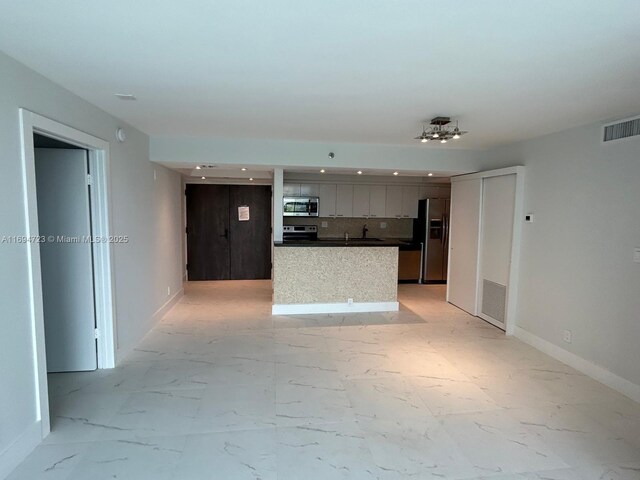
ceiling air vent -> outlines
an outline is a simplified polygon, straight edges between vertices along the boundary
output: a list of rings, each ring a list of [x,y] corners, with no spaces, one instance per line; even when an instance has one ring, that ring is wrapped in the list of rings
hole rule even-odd
[[[640,117],[635,118],[610,124],[604,126],[603,143],[640,135]]]

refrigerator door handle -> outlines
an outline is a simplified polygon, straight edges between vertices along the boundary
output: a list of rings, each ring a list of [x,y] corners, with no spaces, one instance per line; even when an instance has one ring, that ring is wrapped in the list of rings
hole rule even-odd
[[[424,268],[424,242],[421,242],[420,245],[421,246],[420,253],[420,269],[419,280],[419,284],[423,284],[424,272],[423,274]]]
[[[449,217],[446,213],[443,218],[443,245],[446,246],[448,241],[449,233]]]

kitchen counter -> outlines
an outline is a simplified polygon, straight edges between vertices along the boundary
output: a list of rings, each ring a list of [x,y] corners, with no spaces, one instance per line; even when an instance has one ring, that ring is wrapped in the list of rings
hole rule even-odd
[[[367,241],[331,239],[329,240],[284,242],[276,245],[273,256],[273,302],[272,313],[276,315],[289,314],[388,311],[397,311],[399,307],[397,295],[399,240]]]
[[[273,246],[280,247],[398,247],[402,250],[420,250],[420,245],[413,244],[412,240],[398,239],[378,239],[370,238],[366,239],[356,238],[352,238],[347,241],[341,238],[326,238],[314,240],[288,240],[281,242],[275,242]]]

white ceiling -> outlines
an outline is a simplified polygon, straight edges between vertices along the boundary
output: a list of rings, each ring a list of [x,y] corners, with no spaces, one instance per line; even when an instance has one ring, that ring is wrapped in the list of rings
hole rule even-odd
[[[463,148],[482,148],[532,137],[586,123],[640,113],[640,0],[460,0],[456,2],[424,0],[324,0],[315,2],[290,0],[158,0],[151,2],[116,0],[94,1],[6,0],[0,1],[0,49],[96,105],[152,135],[157,134],[399,144],[412,144],[424,121],[436,115],[449,115],[460,120],[462,127],[471,132],[456,144]],[[133,93],[139,101],[130,103],[115,98],[114,93]]]

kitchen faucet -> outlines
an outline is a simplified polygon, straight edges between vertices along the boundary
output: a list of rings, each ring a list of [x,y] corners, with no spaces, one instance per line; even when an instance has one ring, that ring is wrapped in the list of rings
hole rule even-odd
[[[364,224],[362,231],[362,237],[364,240],[367,236],[368,229],[366,224]]]

